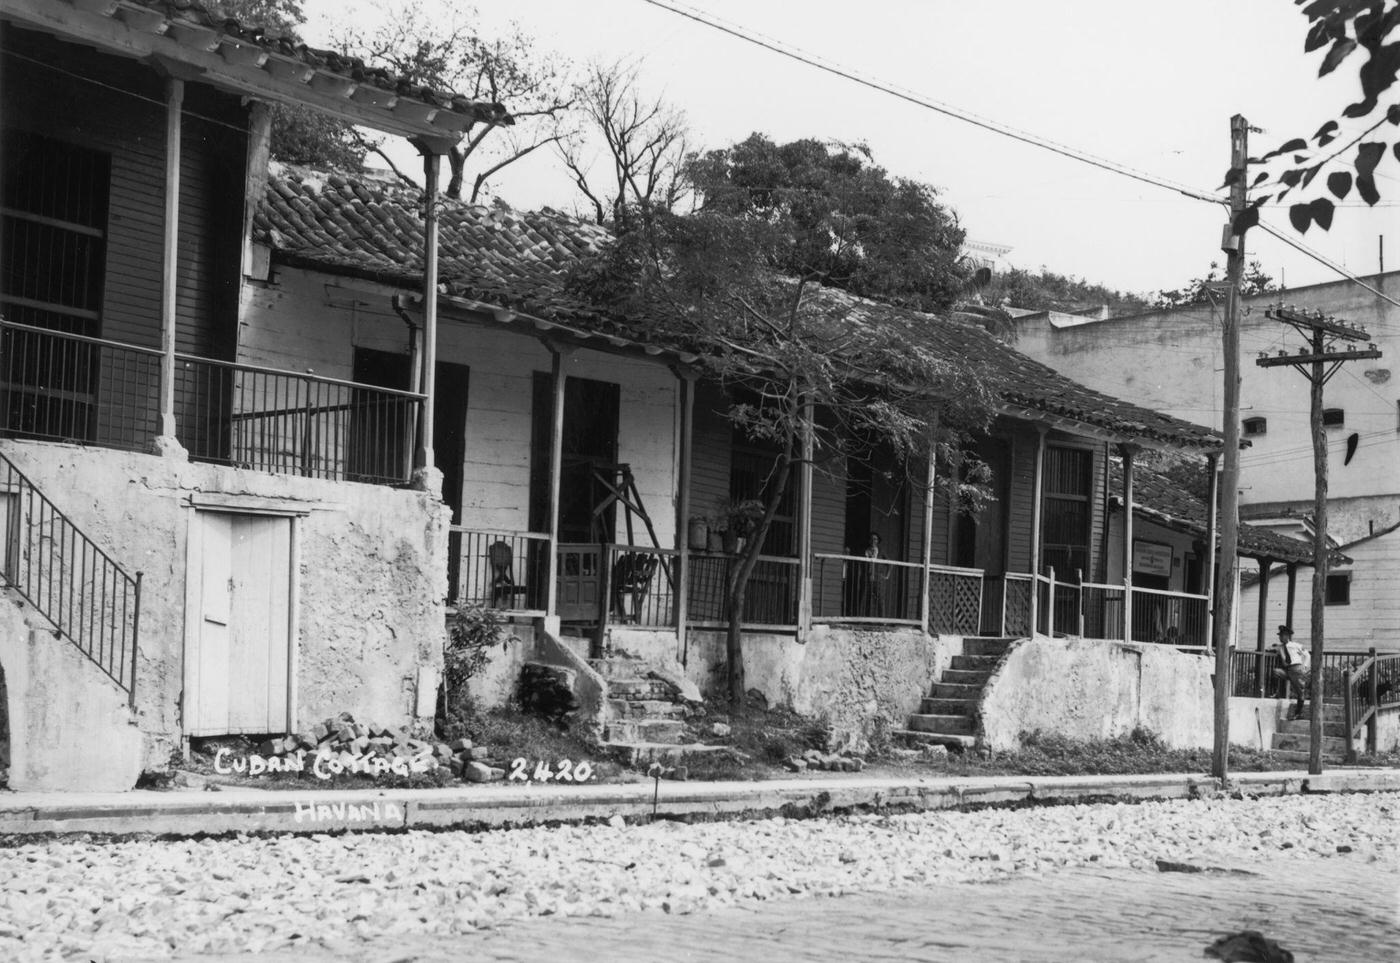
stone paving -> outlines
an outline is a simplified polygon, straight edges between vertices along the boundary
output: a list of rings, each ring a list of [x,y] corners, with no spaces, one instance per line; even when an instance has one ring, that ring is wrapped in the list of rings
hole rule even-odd
[[[471,834],[456,832],[119,842],[57,840],[0,850],[0,960],[195,958],[216,954],[283,954],[291,958],[458,959],[465,945],[504,959],[643,958],[583,951],[521,956],[559,926],[586,942],[676,925],[680,929],[669,946],[708,960],[703,921],[716,912],[773,914],[779,930],[858,905],[810,898],[891,893],[884,909],[849,919],[893,920],[931,911],[927,895],[970,882],[1008,881],[1031,892],[1055,890],[1086,867],[1161,885],[1157,859],[1211,866],[1263,866],[1306,894],[1314,871],[1342,871],[1380,886],[1335,900],[1350,910],[1384,904],[1386,913],[1353,921],[1394,939],[1397,864],[1400,860],[1400,793],[1184,801],[726,823],[544,828]],[[1133,901],[1134,886],[1102,883],[1071,927],[1057,926],[1063,907],[1040,920],[1041,931],[1081,930],[1107,894]],[[899,936],[930,958],[949,946],[945,925],[937,938],[919,930]],[[1142,897],[1143,920],[1179,917]],[[951,898],[950,905],[992,905],[996,895]],[[833,938],[810,959],[834,959],[842,940]],[[720,924],[730,941],[750,938],[745,925]],[[1218,877],[1247,893],[1253,877]],[[618,922],[560,920],[566,917],[614,917]],[[841,959],[876,958],[850,952]],[[865,932],[889,931],[870,922]]]

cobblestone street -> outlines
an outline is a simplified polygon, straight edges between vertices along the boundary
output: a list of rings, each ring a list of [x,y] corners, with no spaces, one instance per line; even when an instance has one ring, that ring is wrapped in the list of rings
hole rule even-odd
[[[1012,959],[1095,959],[1094,940],[1116,940],[1111,959],[1197,958],[1212,936],[1249,925],[1301,946],[1368,948],[1400,945],[1396,929],[1400,794],[1380,793],[1100,805],[686,825],[598,826],[467,833],[454,832],[99,843],[60,839],[0,850],[0,958],[21,960],[160,958],[257,953],[269,959],[447,959],[470,953],[503,959],[655,959],[661,950],[679,959],[733,958],[741,944],[760,939],[779,945],[762,954],[813,959],[950,958],[996,951]],[[1256,871],[1262,875],[1158,873],[1158,859]],[[1186,945],[1196,948],[1185,956],[1150,955]]]

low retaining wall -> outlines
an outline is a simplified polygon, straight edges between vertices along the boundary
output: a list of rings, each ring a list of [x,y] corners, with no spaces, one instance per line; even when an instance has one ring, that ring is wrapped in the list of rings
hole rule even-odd
[[[980,705],[981,737],[989,748],[1004,751],[1020,748],[1022,734],[1036,731],[1083,740],[1109,739],[1127,734],[1139,726],[1152,732],[1173,748],[1207,747],[1213,744],[1212,661],[1204,656],[1184,653],[1171,647],[1103,640],[1036,637],[1015,643],[984,689]]]

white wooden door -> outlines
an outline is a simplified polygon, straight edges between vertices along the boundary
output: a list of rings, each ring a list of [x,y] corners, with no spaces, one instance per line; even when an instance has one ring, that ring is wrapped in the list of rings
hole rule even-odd
[[[187,623],[185,734],[195,736],[239,733],[278,733],[290,731],[291,628],[290,624],[292,519],[278,516],[197,511],[191,531],[189,605]]]

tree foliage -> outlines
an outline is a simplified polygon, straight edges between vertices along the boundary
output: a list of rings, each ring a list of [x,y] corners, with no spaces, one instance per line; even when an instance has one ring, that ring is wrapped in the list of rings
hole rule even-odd
[[[699,208],[689,215],[649,206],[625,212],[615,245],[578,270],[570,283],[625,324],[649,326],[654,337],[696,349],[703,372],[728,390],[730,422],[773,457],[762,490],[763,513],[741,556],[731,566],[727,588],[729,695],[738,712],[744,695],[741,625],[748,583],[794,473],[804,461],[804,441],[810,431],[813,466],[842,475],[851,460],[869,461],[878,448],[912,465],[936,453],[947,462],[956,462],[969,432],[984,425],[991,412],[986,388],[962,365],[941,356],[928,335],[939,319],[854,295],[928,307],[946,306],[958,287],[957,254],[962,235],[952,214],[934,201],[932,189],[891,179],[861,151],[834,150],[814,140],[778,146],[756,135],[741,144],[694,159],[689,173],[698,191]],[[971,468],[960,474],[940,472],[950,493],[973,508],[984,491],[985,473]]]
[[[991,276],[987,283],[978,286],[977,292],[986,303],[1040,311],[1049,310],[1070,313],[1104,307],[1113,315],[1127,314],[1145,310],[1151,305],[1147,298],[1132,293],[1120,291],[1082,279],[1059,274],[1043,267],[1037,272],[1014,268]]]
[[[1193,279],[1180,289],[1158,291],[1152,306],[1159,309],[1170,309],[1218,303],[1229,281],[1217,262],[1212,262],[1206,276]],[[1259,261],[1249,261],[1242,273],[1240,291],[1241,296],[1251,296],[1281,290],[1274,278],[1265,272]]]
[[[684,114],[660,98],[650,98],[641,93],[637,72],[622,65],[591,64],[575,92],[583,123],[559,144],[559,154],[589,209],[588,216],[599,224],[614,224],[630,208],[677,208],[690,193],[686,170],[689,137]]]
[[[1400,140],[1395,139],[1395,127],[1400,126],[1400,99],[1393,90],[1400,67],[1400,38],[1392,39],[1400,25],[1400,0],[1295,0],[1309,22],[1303,49],[1309,53],[1325,50],[1317,74],[1323,77],[1345,64],[1356,64],[1360,96],[1308,136],[1292,136],[1266,154],[1248,160],[1265,168],[1253,178],[1252,186],[1260,191],[1237,222],[1237,230],[1256,222],[1263,203],[1278,204],[1291,197],[1289,222],[1302,234],[1314,224],[1329,230],[1337,204],[1353,194],[1371,207],[1380,200],[1376,171],[1390,153],[1400,163]]]
[[[461,199],[470,175],[469,200],[476,201],[490,178],[505,167],[564,137],[560,122],[574,104],[566,63],[556,56],[540,53],[533,40],[515,27],[501,37],[487,37],[478,30],[475,9],[445,2],[430,10],[422,0],[410,0],[372,30],[366,30],[351,18],[335,38],[336,44],[346,52],[384,66],[411,83],[459,93],[470,99],[504,104],[516,122],[509,127],[479,124],[467,130],[465,138],[447,154],[451,174],[444,193]]]

